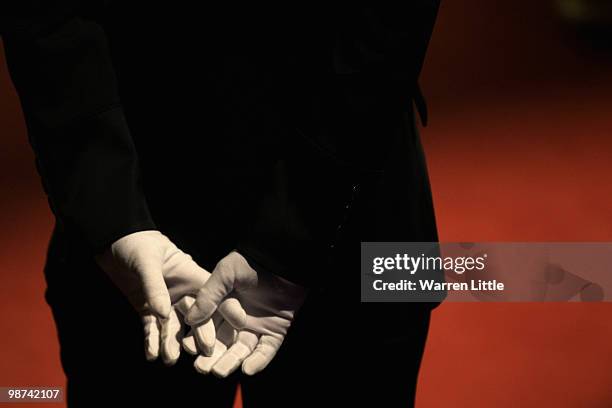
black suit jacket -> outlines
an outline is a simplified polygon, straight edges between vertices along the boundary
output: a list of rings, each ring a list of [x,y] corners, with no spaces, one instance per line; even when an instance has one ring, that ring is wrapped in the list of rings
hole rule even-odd
[[[187,1],[143,5],[138,2],[31,0],[15,4],[0,21],[9,69],[23,107],[40,174],[60,231],[83,241],[92,252],[100,251],[122,236],[139,230],[160,228],[208,269],[231,248],[238,248],[247,258],[298,283],[317,285],[316,270],[333,249],[341,227],[361,186],[371,181],[363,199],[371,227],[356,240],[436,241],[437,237],[426,170],[413,121],[412,100],[418,95],[416,86],[440,0],[415,0],[399,5],[361,5],[339,2],[323,5],[210,5],[197,10]]]

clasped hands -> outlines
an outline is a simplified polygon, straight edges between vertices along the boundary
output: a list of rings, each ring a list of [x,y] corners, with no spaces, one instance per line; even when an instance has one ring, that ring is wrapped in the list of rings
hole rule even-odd
[[[264,369],[272,360],[281,346],[296,313],[305,299],[306,289],[269,272],[253,269],[242,255],[235,251],[231,252],[217,264],[212,273],[203,269],[187,254],[183,252],[159,231],[141,231],[126,236],[114,242],[106,252],[96,257],[97,263],[110,277],[141,315],[144,327],[146,358],[151,361],[159,357],[169,366],[179,359],[181,346],[189,353],[197,356],[194,363],[195,369],[204,374],[212,373],[220,377],[226,377],[240,367],[245,374],[252,375]]]

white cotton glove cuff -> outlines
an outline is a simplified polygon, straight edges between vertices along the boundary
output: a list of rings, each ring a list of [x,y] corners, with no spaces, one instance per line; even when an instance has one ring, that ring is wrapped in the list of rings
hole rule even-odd
[[[257,273],[258,279],[256,288],[245,290],[240,297],[244,308],[248,310],[244,329],[253,331],[260,334],[281,335],[285,336],[295,314],[303,304],[307,294],[307,289],[271,273],[262,271]]]

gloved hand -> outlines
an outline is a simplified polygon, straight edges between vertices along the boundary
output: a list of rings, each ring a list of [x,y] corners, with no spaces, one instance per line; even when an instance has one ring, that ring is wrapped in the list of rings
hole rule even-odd
[[[199,266],[191,257],[180,250],[165,236],[158,231],[141,231],[126,236],[114,242],[106,252],[96,257],[97,263],[110,277],[142,316],[147,340],[159,333],[170,342],[174,342],[169,333],[176,333],[180,328],[180,321],[172,304],[187,295],[195,295],[211,274]],[[212,354],[216,339],[213,321],[208,321],[193,328],[194,337],[202,353],[206,355]],[[241,322],[245,320],[244,312],[236,300],[231,298],[220,305],[219,313],[236,327],[240,327]],[[145,351],[148,359],[155,359],[158,354],[159,342],[146,342]],[[167,363],[172,363],[179,356],[174,352],[165,355],[162,348],[162,356]]]
[[[195,364],[198,371],[205,373],[211,372],[220,377],[226,377],[241,365],[245,374],[252,375],[264,369],[274,357],[281,346],[296,313],[303,303],[307,293],[306,289],[271,273],[263,271],[257,271],[250,266],[245,258],[234,250],[217,264],[211,276],[199,291],[196,301],[185,317],[185,322],[193,326],[209,321],[218,306],[228,299],[236,298],[244,310],[244,321],[228,322],[239,330],[237,336],[232,337],[229,330],[219,328],[217,344],[211,356],[199,356]],[[223,351],[224,346],[229,346],[228,350]]]

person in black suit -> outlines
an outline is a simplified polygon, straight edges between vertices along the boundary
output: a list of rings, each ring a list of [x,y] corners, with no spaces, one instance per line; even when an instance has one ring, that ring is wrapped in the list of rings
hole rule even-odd
[[[151,4],[105,1],[31,1],[10,5],[0,21],[9,71],[20,97],[39,171],[57,221],[49,249],[46,268],[47,297],[57,325],[70,407],[120,401],[146,406],[199,402],[213,406],[231,406],[236,383],[240,381],[246,406],[300,405],[377,399],[387,406],[411,405],[433,304],[360,304],[357,297],[359,245],[362,241],[438,241],[425,162],[416,127],[413,100],[425,122],[427,113],[417,83],[440,0],[417,0],[401,5],[361,5],[339,2],[323,5],[212,4],[197,12],[191,3]],[[140,352],[143,336],[138,314],[133,311],[121,283],[103,271],[99,259],[105,256],[119,269],[133,266],[112,246],[135,233],[163,230],[164,245],[181,248],[207,271],[235,250],[252,268],[309,290],[308,294],[284,342],[267,368],[254,376],[245,376],[236,371],[222,379],[198,374],[184,356],[172,368],[144,361]],[[151,286],[142,285],[138,303],[164,318],[168,313],[167,294],[152,293]],[[144,239],[132,248],[140,259],[150,259],[139,245],[150,248]],[[178,296],[164,275],[173,303]]]

